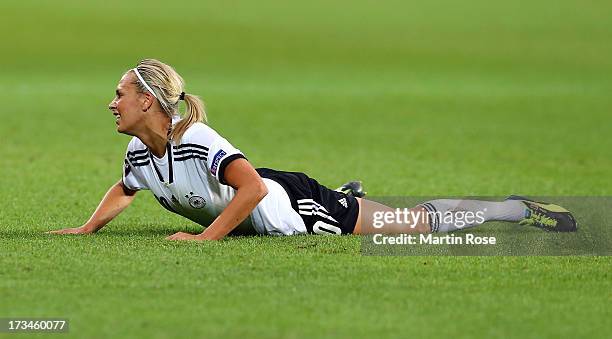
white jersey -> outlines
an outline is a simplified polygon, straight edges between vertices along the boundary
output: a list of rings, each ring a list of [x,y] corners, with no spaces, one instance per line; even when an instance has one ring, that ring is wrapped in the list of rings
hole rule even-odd
[[[166,149],[166,154],[161,158],[155,157],[137,137],[133,137],[128,146],[124,162],[123,183],[130,190],[151,190],[155,197],[163,207],[204,226],[210,225],[229,203],[235,195],[235,189],[226,184],[224,177],[225,169],[230,162],[239,158],[245,158],[242,152],[233,146],[229,142],[210,127],[202,123],[196,123],[187,129],[179,144],[169,140]],[[236,228],[241,232],[278,235],[288,235],[306,233],[306,228],[302,219],[293,209],[287,193],[278,183],[268,179],[263,179],[268,189],[268,194],[258,205],[244,222]]]

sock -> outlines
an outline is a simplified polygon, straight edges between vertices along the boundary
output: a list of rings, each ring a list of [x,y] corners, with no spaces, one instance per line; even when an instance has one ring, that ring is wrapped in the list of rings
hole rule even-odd
[[[449,232],[479,225],[487,221],[500,221],[517,222],[521,220],[525,217],[526,207],[521,201],[515,200],[508,200],[500,202],[473,200],[443,199],[439,199],[426,202],[420,205],[428,211],[430,216],[429,221],[432,232]]]

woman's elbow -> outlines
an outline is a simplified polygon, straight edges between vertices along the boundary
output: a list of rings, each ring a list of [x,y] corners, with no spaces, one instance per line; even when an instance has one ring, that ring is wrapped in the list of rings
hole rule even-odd
[[[259,180],[254,190],[254,194],[258,203],[260,201],[268,194],[268,189],[263,180]]]

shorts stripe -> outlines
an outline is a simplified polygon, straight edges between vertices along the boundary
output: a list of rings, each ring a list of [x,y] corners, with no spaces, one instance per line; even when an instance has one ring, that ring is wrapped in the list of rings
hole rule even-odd
[[[333,222],[338,223],[338,221],[332,217],[328,215],[329,213],[327,209],[323,206],[316,202],[312,199],[301,199],[297,200],[298,204],[298,213],[304,215],[316,215],[324,218]]]

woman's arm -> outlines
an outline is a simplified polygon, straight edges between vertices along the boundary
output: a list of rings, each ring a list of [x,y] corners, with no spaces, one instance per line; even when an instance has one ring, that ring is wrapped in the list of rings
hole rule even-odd
[[[133,191],[126,188],[121,180],[120,180],[109,189],[88,221],[82,226],[74,228],[70,228],[46,232],[48,233],[57,234],[87,234],[94,233],[103,227],[125,209],[133,200],[137,191]]]
[[[225,181],[231,186],[237,190],[236,194],[225,209],[222,212],[201,234],[195,235],[182,232],[178,232],[166,238],[169,240],[219,240],[228,234],[242,222],[268,193],[267,188],[259,175],[247,160],[242,158],[232,161],[226,168],[224,174]]]

